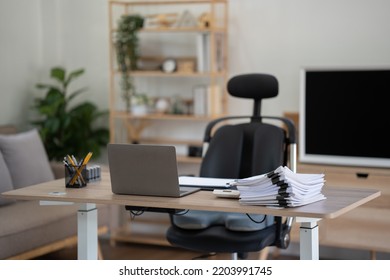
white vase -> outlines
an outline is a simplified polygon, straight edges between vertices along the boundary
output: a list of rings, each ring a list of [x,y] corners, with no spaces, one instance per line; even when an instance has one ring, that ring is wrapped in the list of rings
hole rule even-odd
[[[146,105],[142,104],[143,105],[132,105],[131,109],[131,113],[136,116],[140,116],[145,115],[148,113],[148,109]]]

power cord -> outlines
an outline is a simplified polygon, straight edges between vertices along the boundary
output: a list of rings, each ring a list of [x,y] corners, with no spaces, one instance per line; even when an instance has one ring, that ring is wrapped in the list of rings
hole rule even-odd
[[[259,223],[257,224],[263,223],[266,219],[267,215],[264,215],[264,217],[261,221],[257,221],[253,218],[249,215],[251,214],[246,213],[246,214],[250,220],[254,222],[255,223]]]

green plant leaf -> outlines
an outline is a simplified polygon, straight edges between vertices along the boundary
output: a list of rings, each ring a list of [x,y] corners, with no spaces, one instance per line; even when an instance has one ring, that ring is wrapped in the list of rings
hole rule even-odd
[[[78,70],[71,72],[67,78],[65,68],[57,67],[52,69],[50,77],[61,83],[61,87],[40,83],[36,85],[38,89],[46,90],[46,95],[42,98],[35,98],[32,108],[39,113],[39,118],[30,122],[38,128],[46,150],[50,160],[62,160],[66,154],[73,154],[79,157],[85,156],[91,150],[95,156],[100,155],[100,148],[106,146],[109,140],[109,130],[105,127],[98,127],[96,124],[96,119],[105,114],[105,111],[100,112],[95,104],[88,102],[79,103],[72,107],[70,105],[70,101],[80,94],[86,90],[86,87],[75,91],[66,97],[66,88],[72,80],[84,73],[83,69]]]
[[[67,100],[68,103],[70,101],[78,95],[86,91],[88,89],[85,87],[83,88],[82,88],[70,94]]]
[[[79,70],[72,71],[68,76],[68,77],[64,82],[64,87],[67,88],[67,87],[70,82],[84,73],[84,69],[77,69]]]
[[[51,77],[55,79],[61,83],[63,83],[65,81],[65,77],[66,73],[65,69],[61,67],[55,67],[51,69]]]
[[[94,115],[94,119],[96,119],[106,116],[108,116],[109,112],[110,111],[107,110],[98,112],[95,111]]]
[[[46,130],[47,128],[48,133],[54,134],[55,133],[59,130],[60,126],[60,120],[55,118],[50,118],[46,120],[45,124]]]
[[[51,85],[45,84],[38,84],[37,83],[36,88],[41,89],[52,89],[56,90],[61,91],[61,89],[59,87]]]

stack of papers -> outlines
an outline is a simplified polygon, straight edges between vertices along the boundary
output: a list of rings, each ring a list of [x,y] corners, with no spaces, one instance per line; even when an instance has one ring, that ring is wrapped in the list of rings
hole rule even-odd
[[[304,205],[326,199],[326,198],[321,192],[325,181],[324,174],[302,174],[292,172],[289,168],[281,166],[269,173],[236,180],[230,184],[236,186],[240,193],[239,200],[241,204],[250,205],[260,205],[282,207],[295,207]]]
[[[203,189],[226,189],[231,187],[230,182],[231,184],[234,180],[235,179],[215,178],[204,177],[188,176],[180,176],[179,179],[179,185],[182,186],[199,187]]]

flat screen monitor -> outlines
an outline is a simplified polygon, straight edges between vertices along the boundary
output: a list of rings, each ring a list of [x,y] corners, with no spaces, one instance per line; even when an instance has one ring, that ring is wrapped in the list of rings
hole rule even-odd
[[[390,131],[390,68],[381,67],[379,68],[302,68],[300,75],[300,106],[299,141],[299,162],[310,163],[367,167],[375,167],[390,168],[390,139],[388,135]]]

